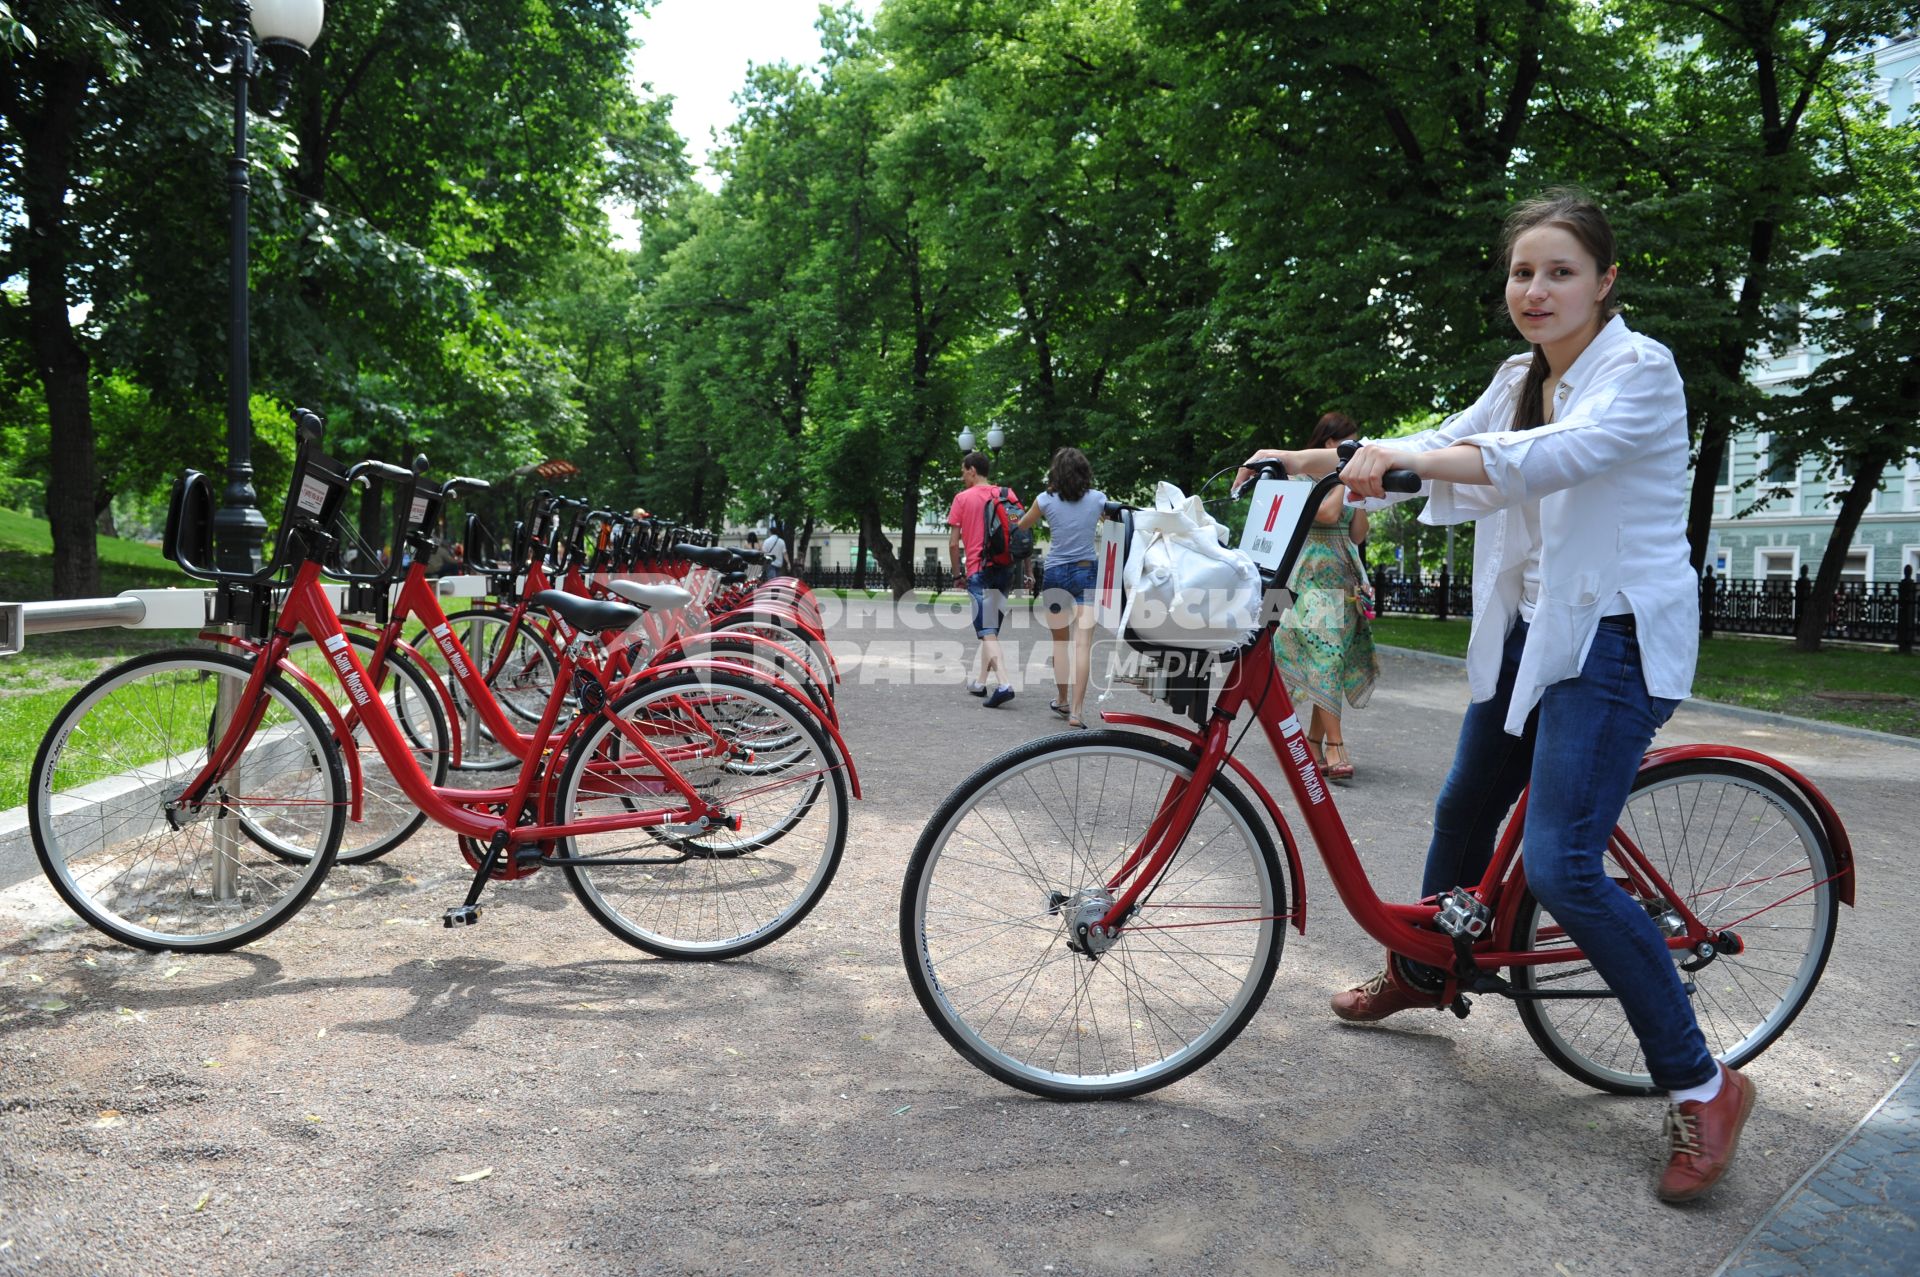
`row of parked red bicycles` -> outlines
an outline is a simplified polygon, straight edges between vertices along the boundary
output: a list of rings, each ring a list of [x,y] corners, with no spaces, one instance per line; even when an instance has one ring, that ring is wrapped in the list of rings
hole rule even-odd
[[[257,573],[212,567],[212,485],[190,470],[176,486],[165,542],[168,557],[213,587],[214,645],[142,654],[95,677],[55,718],[33,764],[28,813],[41,866],[64,900],[98,930],[149,950],[223,951],[251,942],[287,921],[310,899],[336,861],[361,864],[390,852],[429,820],[453,832],[474,876],[463,903],[446,910],[447,926],[474,924],[488,882],[560,871],[587,910],[621,939],[666,958],[722,959],[761,947],[796,926],[830,885],[846,841],[849,803],[860,787],[835,716],[836,671],[814,598],[796,579],[749,580],[759,556],[713,546],[665,521],[629,517],[544,492],[534,498],[505,558],[471,564],[480,578],[430,578],[448,503],[486,489],[481,479],[429,479],[424,457],[405,467],[370,459],[346,466],[323,453],[319,418],[301,413],[297,457],[271,561]],[[391,535],[387,554],[355,553],[376,500]],[[442,598],[466,594],[451,614]]]

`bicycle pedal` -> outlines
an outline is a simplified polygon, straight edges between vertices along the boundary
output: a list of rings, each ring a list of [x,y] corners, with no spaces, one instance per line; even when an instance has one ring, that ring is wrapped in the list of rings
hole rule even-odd
[[[477,925],[481,918],[481,911],[478,905],[462,905],[448,908],[443,915],[443,925],[447,928],[463,927]]]
[[[1469,1016],[1472,1004],[1465,996],[1457,994],[1447,1006],[1458,1018],[1465,1020]]]

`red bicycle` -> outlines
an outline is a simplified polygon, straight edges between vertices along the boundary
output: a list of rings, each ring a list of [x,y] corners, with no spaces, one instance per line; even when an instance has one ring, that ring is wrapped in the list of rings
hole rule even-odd
[[[1538,1047],[1567,1073],[1608,1092],[1656,1093],[1618,1001],[1528,889],[1520,854],[1527,799],[1521,796],[1482,880],[1420,903],[1384,903],[1368,878],[1307,744],[1271,652],[1275,614],[1236,653],[1216,694],[1205,655],[1164,648],[1144,652],[1171,706],[1189,711],[1199,730],[1142,713],[1103,713],[1108,729],[1043,737],[998,756],[961,782],[928,820],[908,865],[900,909],[902,952],[919,1002],[943,1036],[967,1059],[1002,1082],[1051,1098],[1116,1098],[1150,1091],[1195,1071],[1227,1046],[1257,1012],[1278,966],[1286,923],[1304,932],[1304,880],[1295,836],[1270,792],[1233,752],[1232,727],[1245,713],[1262,728],[1344,906],[1365,931],[1393,952],[1451,972],[1443,998],[1462,1017],[1473,993],[1511,997]],[[1694,744],[1649,752],[1609,845],[1613,875],[1664,929],[1711,1051],[1733,1068],[1759,1055],[1793,1022],[1821,977],[1835,934],[1838,903],[1853,904],[1853,858],[1846,832],[1828,800],[1796,770],[1750,749]],[[1268,585],[1287,581],[1313,513],[1338,476],[1314,483]],[[1401,492],[1418,483],[1404,472],[1388,479]]]
[[[360,740],[370,743],[405,798],[456,835],[475,872],[464,903],[446,911],[447,926],[477,923],[479,896],[490,881],[559,868],[588,912],[622,940],[664,957],[717,959],[748,952],[787,933],[830,885],[845,843],[851,764],[811,710],[767,680],[717,660],[657,666],[632,687],[609,687],[586,658],[600,633],[628,631],[641,617],[639,608],[548,591],[532,601],[565,617],[572,633],[513,784],[487,789],[446,788],[423,772],[390,684],[371,675],[319,578],[334,539],[329,530],[352,485],[345,471],[318,451],[320,423],[306,414],[273,564],[256,574],[211,570],[211,485],[191,471],[176,489],[167,537],[168,555],[190,574],[216,582],[221,616],[245,620],[258,644],[243,652],[172,650],[133,658],[93,679],[53,720],[30,772],[29,822],[41,865],[60,896],[93,927],[139,948],[221,952],[266,935],[310,899],[334,861],[345,824],[361,815]],[[302,695],[311,680],[283,659],[302,628],[314,639],[343,696]],[[464,679],[476,680],[472,659],[452,635],[435,635]],[[432,617],[438,606],[423,577],[409,576],[417,606]]]

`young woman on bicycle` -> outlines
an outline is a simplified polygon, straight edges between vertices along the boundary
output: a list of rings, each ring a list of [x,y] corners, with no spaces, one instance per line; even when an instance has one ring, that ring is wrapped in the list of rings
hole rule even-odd
[[[1685,540],[1688,434],[1682,382],[1668,351],[1618,318],[1614,237],[1601,209],[1575,192],[1552,192],[1515,208],[1506,225],[1507,310],[1532,352],[1506,360],[1479,401],[1435,430],[1362,448],[1341,472],[1353,499],[1385,497],[1380,478],[1388,469],[1410,469],[1429,482],[1423,521],[1437,525],[1477,519],[1473,626],[1467,661],[1471,696],[1450,774],[1438,799],[1423,885],[1427,897],[1478,881],[1489,863],[1499,822],[1531,780],[1523,858],[1528,884],[1617,994],[1656,1085],[1668,1091],[1671,1157],[1657,1189],[1662,1200],[1684,1201],[1711,1189],[1727,1168],[1754,1099],[1754,1085],[1711,1056],[1665,939],[1654,920],[1608,875],[1605,850],[1648,744],[1690,689],[1697,652],[1697,587]],[[1440,974],[1391,955],[1381,974],[1332,1000],[1343,1021],[1375,1021],[1410,1008],[1440,1006]],[[1332,451],[1266,452],[1296,474],[1322,474],[1336,468]]]

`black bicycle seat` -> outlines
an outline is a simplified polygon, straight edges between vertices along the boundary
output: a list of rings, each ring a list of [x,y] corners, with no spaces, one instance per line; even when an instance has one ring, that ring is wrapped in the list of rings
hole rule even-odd
[[[527,601],[530,606],[544,608],[557,614],[575,629],[592,632],[627,629],[638,621],[642,614],[641,609],[624,603],[580,597],[555,588],[537,592]]]

